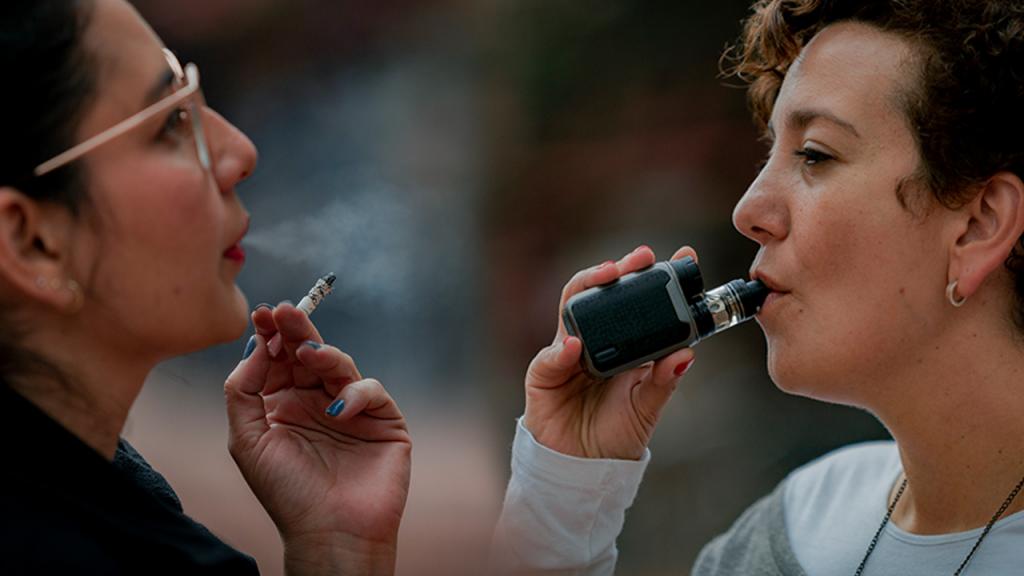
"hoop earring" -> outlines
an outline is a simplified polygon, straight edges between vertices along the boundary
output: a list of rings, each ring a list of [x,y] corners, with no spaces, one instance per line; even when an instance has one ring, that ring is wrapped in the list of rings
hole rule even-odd
[[[958,280],[953,280],[946,286],[946,296],[951,305],[957,308],[961,307],[966,302],[967,298],[965,297],[958,299],[955,294],[958,282]]]
[[[81,310],[84,304],[84,295],[80,285],[74,279],[69,279],[66,285],[66,289],[72,293],[72,302],[68,312],[70,314],[76,314]]]
[[[55,291],[68,290],[72,296],[71,304],[63,311],[68,314],[73,315],[80,311],[84,304],[84,293],[79,283],[72,279],[63,282],[57,278],[48,279],[40,276],[36,278],[36,285],[42,289],[49,289]]]

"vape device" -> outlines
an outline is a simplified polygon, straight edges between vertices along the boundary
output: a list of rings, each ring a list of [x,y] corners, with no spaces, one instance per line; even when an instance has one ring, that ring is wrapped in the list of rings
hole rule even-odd
[[[624,276],[608,284],[591,288],[571,297],[563,309],[563,320],[569,334],[580,338],[583,343],[582,364],[592,377],[603,379],[697,343],[701,340],[751,318],[759,310],[770,291],[761,281],[734,280],[705,293],[701,272],[693,258],[687,257],[678,260],[656,263],[650,267]]]

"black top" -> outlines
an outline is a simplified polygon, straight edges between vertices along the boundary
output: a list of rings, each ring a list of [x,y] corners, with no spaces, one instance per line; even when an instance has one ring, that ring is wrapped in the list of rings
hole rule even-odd
[[[185,515],[177,496],[164,479],[124,440],[120,441],[113,464],[17,393],[0,384],[0,440],[3,444],[0,462],[0,574],[7,576],[71,574],[136,575],[258,575],[256,561],[223,543],[202,526]]]

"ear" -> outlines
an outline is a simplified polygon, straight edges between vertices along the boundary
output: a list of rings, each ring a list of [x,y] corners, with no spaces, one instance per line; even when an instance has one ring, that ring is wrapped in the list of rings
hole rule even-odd
[[[66,208],[37,202],[16,189],[9,187],[0,187],[0,282],[19,299],[27,299],[62,310],[74,308],[81,295],[79,286],[68,276],[70,249],[69,241],[72,221],[72,217]]]
[[[1000,172],[989,179],[975,198],[961,209],[962,218],[958,237],[952,252],[949,281],[957,280],[957,296],[965,298],[972,296],[994,270],[1000,269],[1024,232],[1024,184],[1018,176],[1009,172]]]

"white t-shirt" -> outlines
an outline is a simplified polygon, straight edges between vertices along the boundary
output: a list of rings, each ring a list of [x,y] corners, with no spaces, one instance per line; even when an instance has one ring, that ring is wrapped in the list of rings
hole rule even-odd
[[[871,539],[884,518],[892,489],[900,477],[901,465],[896,445],[891,441],[859,444],[837,450],[795,471],[787,478],[784,490],[784,506],[787,529],[793,552],[808,576],[851,575],[863,558]],[[984,528],[958,533],[922,536],[910,533],[889,522],[884,530],[863,572],[863,576],[890,575],[921,576],[952,575],[964,560]],[[997,520],[963,572],[964,576],[1024,574],[1024,511]],[[1000,506],[1006,494],[993,495],[992,514]]]
[[[614,542],[623,526],[625,510],[631,505],[650,457],[649,451],[640,461],[584,459],[562,455],[539,444],[520,422],[513,445],[512,474],[495,537],[493,573],[535,573],[593,576],[613,574],[617,553]],[[807,576],[848,576],[854,573],[885,513],[889,494],[900,472],[899,455],[893,442],[874,442],[842,448],[795,471],[784,481],[783,505],[789,544]],[[980,534],[982,529],[953,534],[926,536],[909,534],[889,522],[862,576],[931,576],[954,573]],[[966,569],[963,576],[1024,575],[1024,511],[998,520]],[[689,567],[678,567],[680,575],[687,573]]]

